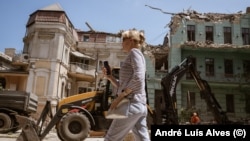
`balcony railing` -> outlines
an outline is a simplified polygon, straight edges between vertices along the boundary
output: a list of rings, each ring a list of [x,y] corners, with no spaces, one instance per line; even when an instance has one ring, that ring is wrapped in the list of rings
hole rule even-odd
[[[217,82],[234,83],[249,83],[250,81],[250,75],[244,74],[243,73],[231,74],[230,75],[223,73],[215,73],[214,76],[206,76],[205,72],[200,72],[200,77],[205,80],[209,82]],[[167,73],[168,72],[156,72],[155,75],[156,80],[157,78],[160,79],[164,77]],[[183,78],[189,80],[191,80],[191,78],[186,78],[186,75],[184,75]]]
[[[215,73],[214,76],[206,76],[205,72],[201,72],[200,75],[202,78],[203,79],[204,79],[208,81],[218,82],[233,83],[245,83],[249,82],[249,80],[247,76],[245,75],[243,75],[243,73],[232,74],[228,75],[230,74],[220,73]]]
[[[95,76],[96,67],[94,66],[88,65],[81,63],[75,62],[71,62],[70,65],[70,72],[73,73],[77,73],[84,74],[88,75]]]

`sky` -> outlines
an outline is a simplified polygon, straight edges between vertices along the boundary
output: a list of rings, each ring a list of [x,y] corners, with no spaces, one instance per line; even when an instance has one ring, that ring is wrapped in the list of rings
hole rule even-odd
[[[76,29],[79,29],[83,31],[88,31],[90,30],[86,24],[86,21],[94,30],[98,31],[112,33],[117,33],[121,30],[123,30],[135,28],[139,30],[144,30],[147,44],[156,45],[162,44],[165,36],[169,31],[168,24],[171,20],[171,15],[165,14],[159,10],[157,10],[147,7],[149,6],[162,9],[165,12],[178,13],[188,9],[196,11],[200,13],[222,13],[229,14],[236,13],[242,10],[244,14],[248,5],[250,8],[250,0],[23,0],[0,0],[0,15],[1,21],[0,32],[1,30],[0,39],[0,52],[4,52],[5,48],[15,48],[17,53],[21,53],[23,48],[23,38],[25,37],[26,25],[30,15],[37,10],[38,10],[53,4],[59,4],[66,13],[68,17]]]

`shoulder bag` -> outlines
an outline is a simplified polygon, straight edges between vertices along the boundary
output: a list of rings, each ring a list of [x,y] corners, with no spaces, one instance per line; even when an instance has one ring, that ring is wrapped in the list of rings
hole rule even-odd
[[[109,109],[106,115],[106,118],[109,119],[116,119],[127,118],[128,116],[130,101],[128,98],[124,97],[117,106],[117,107],[111,110]]]

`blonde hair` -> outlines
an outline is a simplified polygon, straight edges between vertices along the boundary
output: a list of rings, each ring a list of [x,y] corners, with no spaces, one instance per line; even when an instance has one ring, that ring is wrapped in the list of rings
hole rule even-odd
[[[121,34],[122,39],[127,38],[133,39],[135,41],[140,45],[138,46],[143,46],[145,42],[144,31],[141,30],[139,31],[135,29],[128,29],[130,30],[122,31]]]

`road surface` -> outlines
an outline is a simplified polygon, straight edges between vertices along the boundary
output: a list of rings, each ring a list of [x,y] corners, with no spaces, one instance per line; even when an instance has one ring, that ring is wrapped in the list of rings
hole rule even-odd
[[[21,130],[20,130],[15,133],[0,134],[0,141],[16,141],[17,138],[21,132]],[[42,140],[45,141],[61,141],[57,136],[56,132],[52,131]],[[85,140],[86,141],[103,141],[105,140],[101,137],[90,137]]]

